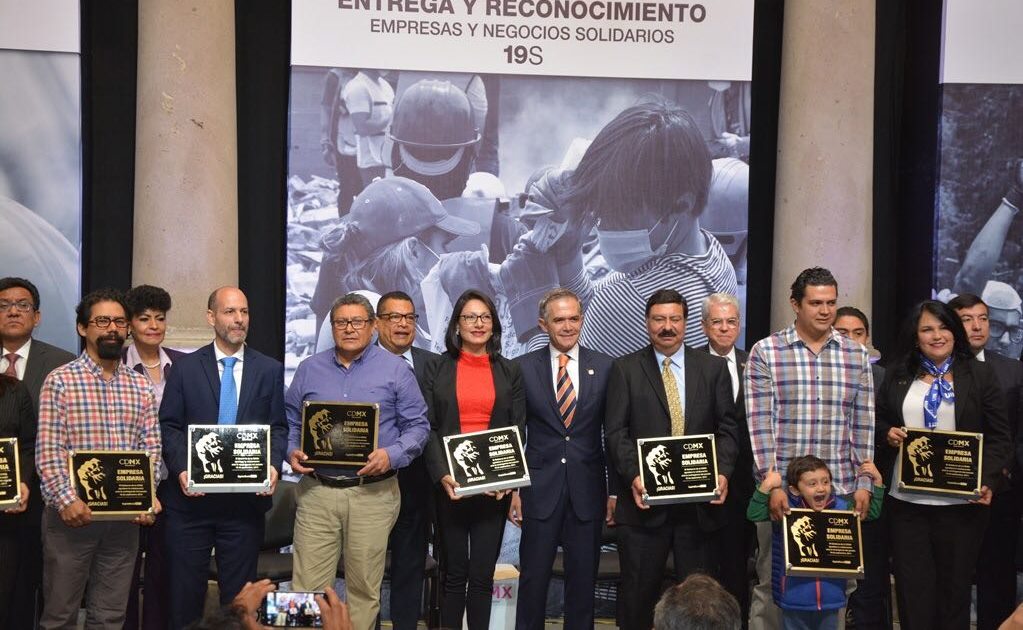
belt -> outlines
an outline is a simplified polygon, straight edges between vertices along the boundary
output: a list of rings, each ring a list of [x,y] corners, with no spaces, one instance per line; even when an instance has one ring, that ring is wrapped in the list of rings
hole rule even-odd
[[[332,477],[313,472],[311,476],[324,485],[329,487],[342,488],[353,487],[371,484],[388,479],[396,475],[395,469],[379,475],[371,476],[341,477]]]

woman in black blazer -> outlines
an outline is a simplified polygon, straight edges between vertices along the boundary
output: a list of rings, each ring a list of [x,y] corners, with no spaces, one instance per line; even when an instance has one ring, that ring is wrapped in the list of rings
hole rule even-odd
[[[907,630],[969,629],[972,576],[988,519],[992,491],[1013,452],[1004,399],[992,367],[973,358],[962,324],[952,309],[939,301],[924,301],[915,307],[905,322],[900,341],[903,350],[897,362],[888,371],[877,398],[876,423],[877,439],[895,458],[894,472],[902,465],[898,449],[907,435],[905,427],[984,434],[981,495],[974,499],[914,494],[899,489],[895,478],[888,484],[891,490],[885,509],[890,511],[892,552],[901,627]]]
[[[29,487],[28,483],[34,473],[34,459],[37,419],[35,409],[28,390],[17,378],[0,374],[0,438],[17,438],[19,465],[21,480],[19,494],[19,503],[0,512],[0,627],[10,627],[2,622],[11,608],[11,598],[16,584],[19,551],[18,532],[23,513],[28,505]]]
[[[456,301],[446,332],[446,351],[427,373],[424,390],[432,430],[426,452],[426,463],[432,480],[440,485],[438,493],[438,518],[444,586],[440,625],[445,628],[461,628],[465,612],[469,630],[483,630],[489,627],[494,568],[499,554],[509,500],[505,491],[461,498],[454,493],[457,484],[448,471],[442,441],[444,436],[509,426],[523,427],[525,422],[525,396],[519,366],[500,355],[501,327],[493,301],[480,291],[468,290]]]

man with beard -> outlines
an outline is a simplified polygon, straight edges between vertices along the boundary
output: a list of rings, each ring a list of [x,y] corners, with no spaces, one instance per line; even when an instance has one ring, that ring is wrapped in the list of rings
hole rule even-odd
[[[264,514],[270,507],[287,439],[283,398],[283,364],[245,345],[250,318],[246,295],[235,287],[221,287],[209,295],[207,320],[215,333],[215,341],[178,360],[167,379],[160,411],[160,422],[164,437],[164,454],[170,478],[179,482],[161,485],[167,507],[166,524],[169,594],[169,628],[178,630],[202,616],[211,552],[215,547],[221,605],[231,602],[247,581],[255,581],[258,553],[264,537]],[[270,424],[271,487],[266,493],[205,496],[187,489],[188,424],[214,424]]]
[[[619,616],[624,629],[647,629],[653,626],[654,608],[660,594],[669,550],[674,554],[674,581],[680,582],[694,572],[714,573],[718,565],[717,543],[727,516],[723,506],[737,453],[735,404],[726,360],[683,345],[689,311],[685,298],[675,289],[659,289],[645,301],[648,346],[614,361],[607,389],[605,423],[608,452],[622,488],[631,488],[617,501],[614,518],[617,523],[622,576]],[[705,504],[680,504],[651,507],[644,502],[646,492],[638,466],[636,439],[714,433],[718,468],[718,498]]]
[[[109,289],[89,293],[76,308],[78,334],[85,339],[85,350],[79,358],[53,371],[44,382],[40,396],[40,410],[36,449],[42,496],[46,506],[43,518],[44,561],[44,608],[40,628],[74,627],[87,583],[86,627],[120,628],[125,619],[125,594],[129,589],[138,546],[138,525],[153,525],[154,515],[142,513],[132,521],[93,522],[90,508],[76,495],[68,468],[68,453],[79,450],[145,450],[159,466],[161,444],[155,396],[146,378],[121,363],[121,351],[126,338],[128,324],[127,309],[121,293]]]

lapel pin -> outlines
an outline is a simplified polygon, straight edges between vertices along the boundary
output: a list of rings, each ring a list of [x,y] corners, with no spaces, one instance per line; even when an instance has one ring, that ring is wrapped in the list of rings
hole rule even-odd
[[[588,368],[590,369],[587,369],[587,373],[592,376],[594,374],[594,370],[592,368]]]

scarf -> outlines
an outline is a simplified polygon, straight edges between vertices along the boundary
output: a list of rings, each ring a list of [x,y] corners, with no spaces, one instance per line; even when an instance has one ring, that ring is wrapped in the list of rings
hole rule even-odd
[[[955,396],[952,383],[943,379],[952,367],[953,359],[951,355],[939,366],[925,356],[921,354],[920,359],[921,365],[927,373],[935,378],[924,398],[924,418],[926,429],[936,429],[938,422],[938,410],[942,399],[954,404]]]

